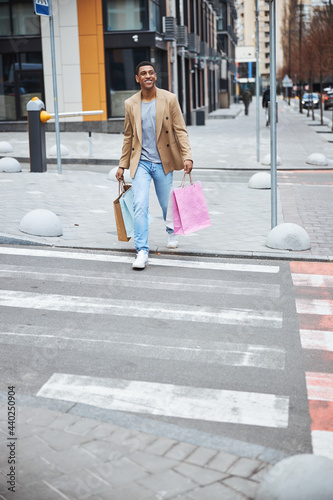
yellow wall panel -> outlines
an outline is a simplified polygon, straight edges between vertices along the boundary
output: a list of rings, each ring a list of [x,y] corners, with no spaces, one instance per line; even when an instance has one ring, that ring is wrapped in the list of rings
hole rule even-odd
[[[104,44],[103,28],[102,5],[102,0],[77,0],[78,19],[80,54],[81,76],[82,98],[83,110],[93,110],[104,109],[103,115],[89,116],[83,117],[84,121],[90,121],[107,120],[107,114],[105,71]]]

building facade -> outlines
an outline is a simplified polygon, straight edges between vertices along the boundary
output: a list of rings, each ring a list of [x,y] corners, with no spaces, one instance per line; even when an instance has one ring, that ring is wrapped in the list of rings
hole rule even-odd
[[[237,30],[238,44],[236,52],[236,61],[238,69],[238,91],[240,95],[246,86],[254,93],[256,69],[256,0],[237,0],[236,4],[237,14]],[[270,73],[270,0],[259,0],[259,13],[258,17],[259,31],[259,70],[261,86],[265,88],[269,85]],[[283,65],[283,58],[281,34],[281,25],[283,13],[284,1],[275,2],[276,14],[276,63],[277,69]]]
[[[236,15],[232,0],[69,0],[53,0],[53,13],[59,112],[103,110],[103,115],[71,118],[71,122],[79,121],[102,122],[105,130],[121,132],[124,115],[124,100],[139,90],[134,77],[136,65],[142,60],[151,60],[156,66],[158,86],[176,93],[180,102],[187,124],[193,124],[221,105],[228,105],[230,99],[229,94],[233,92],[235,39],[234,32],[230,27]],[[35,95],[44,101],[47,112],[54,112],[54,106],[49,21],[48,17],[35,15],[32,0],[0,0],[0,121],[5,122],[26,120],[26,103]],[[220,34],[228,38],[221,44]],[[218,31],[223,19],[223,31]],[[228,99],[220,99],[225,92]]]

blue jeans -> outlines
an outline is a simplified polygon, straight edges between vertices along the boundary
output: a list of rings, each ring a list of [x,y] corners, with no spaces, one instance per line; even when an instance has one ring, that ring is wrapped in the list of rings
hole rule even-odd
[[[134,235],[135,247],[137,251],[143,250],[148,253],[149,252],[148,237],[148,222],[149,200],[149,195],[151,179],[153,179],[156,193],[160,205],[162,209],[164,222],[166,218],[168,203],[173,180],[173,172],[165,174],[161,163],[157,164],[146,161],[140,161],[134,178],[132,184],[134,199]],[[173,233],[172,229],[167,227],[166,230],[169,233]]]

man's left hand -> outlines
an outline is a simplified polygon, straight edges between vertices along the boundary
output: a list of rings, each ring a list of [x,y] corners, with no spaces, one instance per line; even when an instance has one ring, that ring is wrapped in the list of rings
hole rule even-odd
[[[191,160],[185,160],[184,163],[184,172],[188,174],[192,171],[193,167],[193,161]]]

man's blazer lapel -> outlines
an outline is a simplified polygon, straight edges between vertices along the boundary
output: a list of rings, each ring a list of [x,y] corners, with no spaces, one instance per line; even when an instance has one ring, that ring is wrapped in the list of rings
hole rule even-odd
[[[159,90],[160,89],[156,88],[156,140],[158,141],[162,128],[165,112],[166,100],[163,95]]]
[[[138,94],[136,94],[136,98],[134,102],[132,107],[133,117],[135,122],[135,126],[137,133],[138,140],[140,141],[140,144],[142,144],[142,134],[141,113],[141,92],[138,92]]]

